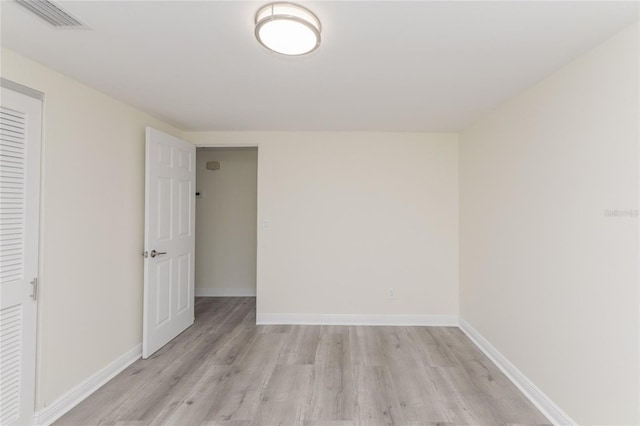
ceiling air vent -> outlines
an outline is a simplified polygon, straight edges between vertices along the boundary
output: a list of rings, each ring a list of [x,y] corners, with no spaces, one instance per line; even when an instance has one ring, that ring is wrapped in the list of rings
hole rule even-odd
[[[19,4],[50,24],[58,28],[87,28],[84,24],[55,4],[46,0],[14,0]]]

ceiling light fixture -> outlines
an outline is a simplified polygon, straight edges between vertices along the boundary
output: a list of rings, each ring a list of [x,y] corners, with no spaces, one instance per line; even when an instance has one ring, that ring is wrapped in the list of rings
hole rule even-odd
[[[271,3],[259,9],[255,17],[255,35],[260,44],[272,51],[280,54],[294,56],[308,54],[318,48],[321,40],[320,35],[321,27],[319,19],[309,10],[301,6],[290,3]]]

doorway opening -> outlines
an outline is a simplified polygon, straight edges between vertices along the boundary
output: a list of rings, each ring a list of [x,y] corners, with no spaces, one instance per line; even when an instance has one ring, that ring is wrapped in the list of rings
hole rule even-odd
[[[195,293],[195,297],[256,297],[257,223],[257,181],[258,147],[206,147],[196,149],[196,164]]]

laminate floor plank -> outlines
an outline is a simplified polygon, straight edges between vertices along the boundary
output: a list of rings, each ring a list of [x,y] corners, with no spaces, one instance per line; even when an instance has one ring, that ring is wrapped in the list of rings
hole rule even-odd
[[[252,370],[245,370],[232,367],[224,381],[218,384],[221,391],[218,398],[209,400],[209,409],[204,418],[204,421],[211,422],[252,421],[258,408],[264,390],[273,372],[274,365],[269,368]]]
[[[291,326],[288,339],[278,359],[278,364],[292,364],[309,365],[314,364],[315,360],[316,352],[322,327],[320,326]]]
[[[350,367],[351,363],[351,353],[349,335],[349,331],[347,327],[343,327],[340,329],[323,327],[316,346],[315,365],[341,365]]]
[[[249,421],[245,421],[231,420],[229,421],[213,421],[205,422],[201,423],[201,426],[251,426],[253,422]]]
[[[349,328],[350,345],[352,357],[352,364],[355,366],[384,366],[385,362],[381,342],[380,327],[361,327],[353,326]]]
[[[452,356],[451,349],[447,348],[444,344],[434,337],[435,329],[440,327],[407,327],[406,331],[411,344],[415,349],[416,354],[424,365],[434,367],[453,367],[461,365],[456,358]]]
[[[363,366],[359,365],[354,367],[354,392],[356,395],[356,409],[355,418],[356,424],[373,426],[384,425],[406,425],[408,421],[396,393],[392,382],[390,373],[386,366]]]
[[[232,367],[228,366],[211,366],[204,376],[198,375],[191,378],[191,387],[181,392],[175,392],[170,399],[168,399],[151,424],[197,425],[205,421],[212,407],[212,401],[220,399],[225,387],[220,385],[225,381]]]
[[[452,327],[391,327],[255,325],[255,298],[197,298],[195,306],[196,320],[193,325],[147,360],[138,360],[57,421],[54,425],[106,425],[129,426],[165,425],[248,426],[366,426],[389,425],[411,426],[450,425],[549,425],[548,421],[475,345],[459,329]]]
[[[429,367],[424,365],[417,351],[411,349],[413,344],[410,332],[406,328],[394,327],[383,330],[383,337],[386,365],[389,370],[394,388],[407,422],[418,422],[424,419],[429,419],[434,422],[447,422],[451,419],[440,400],[447,397],[437,385],[430,373]]]
[[[313,378],[313,365],[287,365],[277,364],[261,396],[260,403],[253,419],[253,425],[296,425],[303,424],[305,405]]]
[[[336,364],[319,364],[313,366],[313,379],[307,405],[305,412],[305,419],[317,421],[349,421],[354,418],[354,403],[353,380],[352,369],[348,366]]]
[[[288,336],[282,333],[272,334],[263,334],[257,333],[250,344],[246,346],[244,351],[240,354],[232,365],[224,381],[218,384],[222,391],[220,397],[210,402],[210,409],[206,417],[206,421],[252,421],[261,402],[262,394],[274,371],[281,347]]]
[[[353,419],[354,405],[353,378],[348,328],[323,327],[317,346],[314,369],[314,378],[305,415],[306,420],[335,422],[340,421],[349,421]]]

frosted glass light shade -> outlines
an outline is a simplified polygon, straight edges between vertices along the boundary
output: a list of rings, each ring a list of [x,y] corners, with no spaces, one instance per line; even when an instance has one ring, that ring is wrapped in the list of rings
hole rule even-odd
[[[285,55],[304,55],[317,49],[320,44],[320,35],[321,25],[317,17],[309,10],[301,6],[290,3],[272,3],[262,7],[255,15],[255,35],[260,44],[271,51]]]

